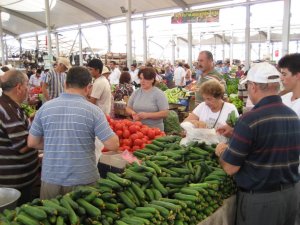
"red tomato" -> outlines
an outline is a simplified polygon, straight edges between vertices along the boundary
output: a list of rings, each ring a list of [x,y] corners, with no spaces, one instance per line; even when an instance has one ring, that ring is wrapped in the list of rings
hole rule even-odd
[[[151,144],[153,142],[149,140],[148,142],[147,140],[147,144]]]
[[[119,148],[123,151],[127,150],[130,151],[132,149],[128,146],[125,146],[125,145]]]
[[[135,139],[133,143],[134,146],[141,146],[143,143],[144,142],[140,139]]]
[[[122,123],[116,123],[115,126],[115,130],[123,130],[123,126]]]
[[[132,134],[137,132],[137,126],[134,125],[130,125],[129,128],[130,133]]]
[[[132,134],[130,137],[130,138],[134,143],[134,140],[138,139],[138,135],[136,134]]]
[[[149,129],[144,127],[142,127],[140,131],[141,132],[145,135],[147,135]]]
[[[140,127],[143,125],[140,121],[136,121],[135,123],[134,121],[134,124]]]
[[[139,139],[143,138],[144,136],[144,134],[143,133],[138,131],[138,132],[135,133],[137,134]]]
[[[114,133],[118,134],[116,135],[121,138],[123,133],[123,131],[122,130],[118,130]]]
[[[156,128],[152,129],[155,131],[155,135],[160,135],[161,132],[160,129]]]
[[[123,131],[123,137],[125,138],[129,138],[131,134],[130,134],[129,130],[125,129]]]
[[[129,120],[127,119],[125,119],[123,120],[122,120],[125,125],[129,126],[133,123]]]
[[[147,143],[148,139],[146,139],[146,136],[141,139],[143,142],[143,143]]]
[[[136,145],[132,147],[132,151],[140,150],[142,148],[140,146],[136,146]]]
[[[148,128],[146,129],[150,128],[146,125],[142,125],[141,128]]]
[[[110,116],[106,115],[106,118],[109,123],[111,120]]]
[[[122,145],[125,146],[132,146],[132,140],[130,139],[123,139],[123,141]]]
[[[147,135],[149,138],[150,139],[154,139],[155,135],[155,131],[151,129],[149,129]]]

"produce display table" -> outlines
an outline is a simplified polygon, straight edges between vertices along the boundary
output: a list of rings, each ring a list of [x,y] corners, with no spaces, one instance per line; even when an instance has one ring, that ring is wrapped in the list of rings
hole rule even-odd
[[[222,206],[210,216],[204,220],[199,223],[198,225],[233,225],[234,223],[235,217],[236,199],[236,195],[234,195],[225,200]]]

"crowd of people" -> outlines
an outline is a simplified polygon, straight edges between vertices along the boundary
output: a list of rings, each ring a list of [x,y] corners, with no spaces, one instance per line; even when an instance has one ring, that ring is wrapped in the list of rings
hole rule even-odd
[[[254,63],[248,71],[244,71],[242,65],[238,65],[234,76],[240,79],[238,94],[245,103],[249,102],[248,112],[241,115],[235,126],[227,124],[228,115],[232,113],[239,117],[236,107],[227,101],[224,74],[232,74],[229,62],[216,63],[211,52],[202,50],[194,67],[181,62],[175,67],[167,63],[158,69],[152,65],[138,66],[134,62],[129,69],[119,68],[116,62],[112,60],[107,66],[99,59],[93,59],[87,63],[86,67],[72,67],[67,58],[58,58],[54,68],[46,72],[39,69],[33,70],[30,77],[18,70],[4,68],[0,81],[2,92],[0,99],[0,186],[18,188],[22,193],[21,204],[29,200],[31,187],[37,178],[39,163],[36,149],[44,149],[41,179],[42,183],[40,197],[45,199],[69,192],[76,186],[94,184],[99,177],[95,157],[95,137],[101,140],[107,150],[118,151],[119,145],[118,138],[109,126],[106,117],[113,113],[113,102],[128,98],[126,112],[132,120],[164,130],[163,119],[168,116],[169,105],[165,93],[155,86],[157,82],[165,82],[170,89],[175,86],[182,88],[194,82],[196,107],[184,120],[199,128],[215,129],[219,134],[228,138],[228,143],[220,143],[215,150],[222,167],[229,175],[233,175],[238,188],[237,197],[237,212],[236,225],[280,224],[287,225],[300,224],[300,207],[299,203],[300,187],[299,183],[300,177],[299,157],[300,149],[300,99],[300,53],[288,54],[281,58],[276,66],[266,62]],[[28,91],[39,86],[44,96],[43,102],[30,125],[20,105],[28,99]]]

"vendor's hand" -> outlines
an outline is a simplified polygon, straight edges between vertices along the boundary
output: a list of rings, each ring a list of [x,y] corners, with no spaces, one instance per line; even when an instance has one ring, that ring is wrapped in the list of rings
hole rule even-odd
[[[223,143],[219,143],[216,148],[215,151],[216,156],[220,157],[220,156],[225,150],[228,146],[227,144]]]
[[[134,121],[138,121],[141,120],[141,119],[138,114],[134,113],[136,114],[132,114],[132,118]]]
[[[226,125],[220,127],[216,129],[216,132],[223,136],[230,138],[232,136],[234,128],[229,126],[229,125],[226,124]]]
[[[144,112],[141,112],[137,114],[138,116],[141,120],[149,118],[148,117],[148,113]]]

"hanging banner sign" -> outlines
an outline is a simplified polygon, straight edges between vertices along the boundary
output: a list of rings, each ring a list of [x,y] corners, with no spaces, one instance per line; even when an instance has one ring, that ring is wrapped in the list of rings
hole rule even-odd
[[[193,23],[201,23],[207,22],[205,23],[212,22],[219,22],[219,9],[215,10],[196,11],[184,12],[174,13],[174,14],[171,18],[171,23],[174,24]]]

